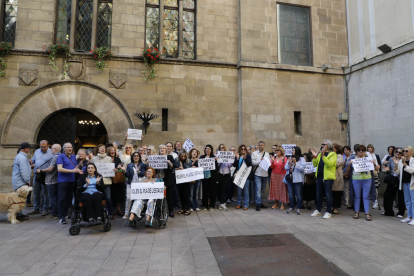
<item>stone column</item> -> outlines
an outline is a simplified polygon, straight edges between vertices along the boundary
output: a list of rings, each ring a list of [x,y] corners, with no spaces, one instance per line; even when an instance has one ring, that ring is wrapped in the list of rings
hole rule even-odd
[[[162,53],[163,45],[162,47],[163,37],[163,29],[164,15],[163,17],[164,11],[164,0],[160,0],[159,12],[159,16],[160,20],[159,21],[159,46],[158,48],[161,53]]]
[[[98,0],[93,0],[93,10],[92,27],[92,33],[91,50],[92,50],[95,48],[96,44],[97,25],[98,11]]]
[[[75,48],[75,32],[76,18],[77,0],[72,0],[71,7],[71,18],[70,35],[70,44],[71,44],[70,48],[71,52],[73,52]]]
[[[178,4],[179,9],[178,18],[179,22],[178,23],[178,37],[179,35],[178,42],[178,57],[179,59],[183,59],[183,0],[179,0]]]

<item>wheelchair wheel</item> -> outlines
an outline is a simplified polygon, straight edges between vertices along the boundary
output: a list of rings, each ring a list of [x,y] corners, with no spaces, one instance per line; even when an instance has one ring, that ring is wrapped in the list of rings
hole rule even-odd
[[[161,203],[158,210],[158,216],[156,220],[156,228],[158,229],[165,228],[167,223],[168,217],[168,208],[167,204],[166,199],[162,199]]]
[[[69,231],[70,235],[75,236],[73,235],[78,235],[80,232],[80,226],[76,224],[74,225],[72,225],[69,229]]]
[[[110,231],[111,227],[111,223],[112,222],[108,221],[104,224],[103,228],[104,232],[106,232]]]
[[[71,225],[76,225],[74,224],[78,223],[78,213],[74,210],[72,213],[71,221]]]

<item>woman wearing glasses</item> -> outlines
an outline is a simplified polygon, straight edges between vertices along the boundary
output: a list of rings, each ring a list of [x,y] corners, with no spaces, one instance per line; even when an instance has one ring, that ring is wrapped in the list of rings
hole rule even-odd
[[[226,193],[228,190],[229,185],[231,185],[231,181],[230,170],[233,164],[231,163],[219,163],[218,166],[219,166],[218,171],[218,192],[220,204],[219,209],[222,210],[228,210],[227,206],[226,205]],[[218,148],[218,151],[227,151],[226,147],[224,144],[220,144]]]
[[[414,149],[410,146],[404,147],[403,154],[404,156],[399,160],[398,165],[399,185],[399,189],[404,191],[405,205],[407,209],[407,217],[400,221],[404,223],[408,222],[409,225],[414,225],[413,215],[414,211],[414,176],[413,178],[414,170],[414,160],[413,155]]]
[[[287,163],[287,159],[284,154],[284,148],[280,146],[276,147],[275,154],[272,158],[270,167],[272,170],[270,182],[269,195],[269,201],[275,201],[275,205],[271,209],[278,209],[278,202],[282,203],[281,204],[281,209],[284,210],[284,204],[287,204],[289,201],[288,196],[287,187],[283,180],[286,174],[285,165]]]
[[[381,215],[390,216],[394,216],[393,204],[396,196],[398,193],[398,203],[397,205],[398,209],[397,218],[404,218],[405,208],[404,195],[403,191],[399,189],[399,181],[398,164],[402,156],[402,149],[393,147],[394,151],[389,153],[390,158],[386,159],[383,163],[383,169],[387,174],[384,179],[387,185],[386,189],[384,193],[384,204],[383,202],[384,209],[384,213]]]
[[[218,166],[217,161],[218,157],[213,154],[214,150],[212,146],[209,143],[205,148],[205,155],[201,155],[199,159],[211,158],[215,158],[215,168],[217,169],[211,170],[204,170],[204,179],[202,180],[202,184],[203,199],[202,197],[203,210],[213,211],[215,208],[216,199],[217,195],[217,185],[218,179],[217,170]],[[198,162],[193,165],[198,166]]]
[[[247,153],[247,148],[244,144],[239,146],[238,151],[235,155],[235,160],[233,164],[233,166],[236,168],[234,174],[235,176],[238,171],[244,162],[248,168],[249,167],[252,166],[252,162],[251,155]],[[249,206],[249,187],[247,181],[246,182],[243,188],[237,187],[237,205],[236,209],[241,209],[242,193],[244,198],[243,210],[247,210]]]

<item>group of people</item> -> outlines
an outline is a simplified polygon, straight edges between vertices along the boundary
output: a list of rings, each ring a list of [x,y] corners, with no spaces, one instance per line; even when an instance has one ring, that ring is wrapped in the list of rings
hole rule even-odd
[[[154,209],[154,200],[136,200],[132,205],[131,194],[131,183],[153,182],[163,182],[166,190],[169,217],[175,217],[174,208],[179,208],[177,214],[189,216],[194,211],[214,211],[217,207],[221,210],[228,210],[230,204],[236,201],[235,208],[246,210],[253,204],[257,212],[264,208],[268,208],[264,203],[264,191],[269,187],[268,201],[275,204],[270,208],[284,210],[286,205],[288,214],[295,213],[301,215],[303,209],[312,210],[311,202],[315,200],[316,210],[312,211],[311,217],[322,216],[322,208],[327,208],[322,218],[327,219],[338,213],[343,203],[346,207],[355,211],[353,218],[358,219],[361,211],[365,213],[365,219],[371,222],[370,208],[378,208],[379,172],[387,172],[383,182],[388,185],[384,195],[384,216],[394,216],[393,205],[395,200],[398,205],[398,217],[403,218],[406,208],[408,216],[400,221],[414,225],[414,192],[413,179],[414,167],[413,148],[409,146],[405,148],[388,147],[388,155],[382,159],[376,154],[373,145],[355,145],[352,152],[350,147],[333,144],[328,140],[324,140],[319,151],[312,149],[303,154],[300,147],[293,147],[290,156],[285,155],[284,146],[272,145],[271,152],[267,152],[263,141],[249,147],[245,145],[227,147],[222,143],[215,149],[209,144],[204,146],[202,152],[194,148],[188,152],[183,149],[181,141],[164,143],[156,148],[152,145],[142,145],[135,150],[133,144],[127,143],[127,134],[122,147],[117,141],[107,145],[102,144],[93,149],[80,149],[74,155],[72,143],[58,144],[49,145],[48,141],[43,140],[31,159],[26,158],[31,148],[28,143],[22,143],[14,160],[12,181],[15,191],[25,185],[33,185],[33,210],[26,215],[19,213],[17,220],[27,220],[29,215],[41,214],[47,218],[58,218],[63,225],[71,215],[68,211],[71,207],[76,208],[76,201],[82,202],[86,209],[85,215],[90,225],[102,223],[101,202],[105,199],[110,218],[115,220],[115,214],[131,222],[135,216],[140,216],[145,204],[147,206],[145,225],[150,227]],[[198,167],[199,159],[214,158],[216,169],[203,171],[204,179],[177,184],[175,174],[177,170]],[[96,168],[96,163],[114,163],[115,177],[102,177]],[[163,169],[152,168],[148,159],[152,155],[167,155],[167,166]],[[237,186],[232,182],[243,165],[252,168],[243,185]],[[373,164],[371,170],[357,171],[352,164],[367,156]],[[218,151],[231,151],[234,155],[234,163],[219,163]],[[267,170],[259,165],[266,157],[271,165]],[[311,172],[305,170],[310,161],[314,168]],[[237,189],[237,200],[233,199],[234,189]],[[200,186],[202,195],[201,205],[199,205]],[[31,168],[35,173],[31,182]],[[29,195],[27,205],[31,204]]]

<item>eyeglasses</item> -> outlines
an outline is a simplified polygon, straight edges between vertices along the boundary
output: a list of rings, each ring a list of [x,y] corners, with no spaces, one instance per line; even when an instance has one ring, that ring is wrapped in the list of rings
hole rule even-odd
[[[405,153],[408,153],[410,151],[408,150],[404,150]]]
[[[322,146],[326,146],[328,144],[321,144]]]
[[[127,148],[132,149],[132,147],[126,147],[127,149],[129,149]]]
[[[246,148],[241,148],[241,150],[246,150]]]
[[[221,145],[220,149],[224,149],[223,145],[222,147]]]
[[[358,152],[363,152],[365,150],[359,149]]]
[[[398,151],[394,152],[397,154],[402,154],[402,152]]]

